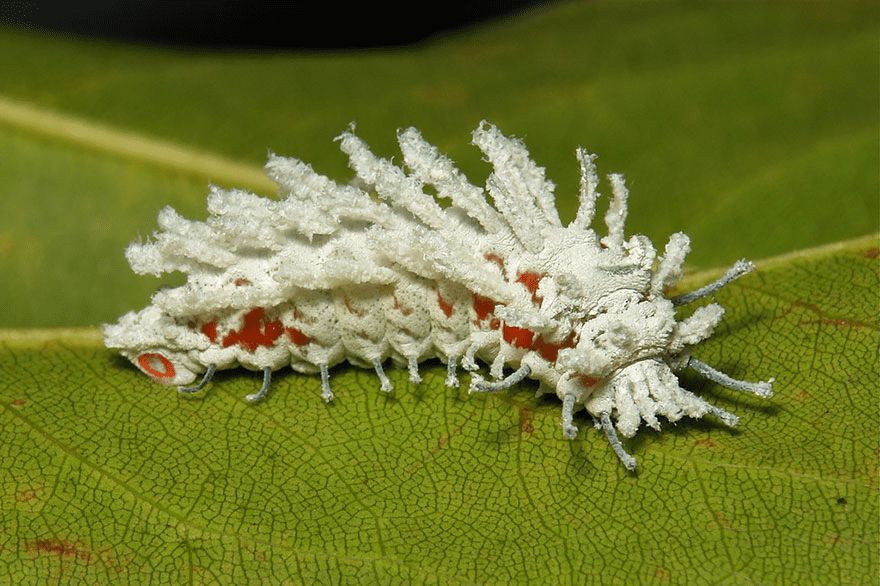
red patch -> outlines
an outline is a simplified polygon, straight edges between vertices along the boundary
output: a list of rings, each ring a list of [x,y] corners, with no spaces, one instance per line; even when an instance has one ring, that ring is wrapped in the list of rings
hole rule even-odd
[[[503,336],[504,340],[515,347],[525,349],[531,348],[535,333],[529,330],[505,324],[503,327]]]
[[[532,295],[532,300],[536,305],[540,305],[542,301],[542,298],[538,297],[536,293],[540,282],[544,275],[529,271],[519,275],[516,281],[524,284],[527,289]]]
[[[234,284],[237,286],[248,285],[252,283],[248,280],[249,279],[244,278],[239,278],[234,281]]]
[[[592,377],[584,375],[580,375],[580,379],[584,387],[589,388],[594,386],[598,384],[602,379]]]
[[[437,292],[438,304],[442,311],[443,311],[447,318],[450,318],[453,314],[453,305],[444,300],[439,290]]]
[[[477,321],[474,323],[478,325],[480,321],[484,321],[494,310],[495,302],[490,299],[473,294],[473,300],[474,298],[473,306],[477,316]]]
[[[393,307],[398,310],[403,314],[401,315],[407,316],[411,314],[412,310],[408,308],[403,308],[399,301],[396,297],[396,295],[393,295],[394,304]]]
[[[344,296],[344,303],[347,310],[351,313],[359,317],[366,315],[366,311],[361,310],[353,306],[348,298]]]
[[[874,259],[880,257],[880,248],[876,247],[873,247],[868,249],[863,252],[864,257]]]
[[[302,346],[306,345],[311,342],[311,339],[296,328],[288,327],[285,331],[292,343],[298,346]]]
[[[554,344],[548,343],[540,335],[535,341],[532,347],[535,350],[548,362],[555,363],[557,359],[559,350],[563,348],[570,348],[575,346],[575,340],[576,336],[573,330],[568,337],[563,342]]]
[[[272,347],[283,332],[284,328],[280,320],[268,321],[262,306],[253,309],[244,316],[244,326],[238,331],[230,331],[223,339],[222,347],[229,347],[237,343],[250,352],[254,352],[259,346]]]
[[[483,255],[488,260],[497,263],[503,272],[504,270],[504,259],[498,255],[493,253]]]
[[[217,339],[217,326],[216,321],[212,321],[206,323],[202,325],[201,330],[202,333],[207,336],[212,343],[216,343]]]
[[[157,353],[148,353],[138,356],[138,363],[145,372],[156,379],[169,379],[174,377],[176,373],[174,366],[167,358]]]

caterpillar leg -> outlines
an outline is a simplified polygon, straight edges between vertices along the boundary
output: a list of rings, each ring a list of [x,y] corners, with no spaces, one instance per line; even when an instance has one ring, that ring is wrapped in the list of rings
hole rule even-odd
[[[192,387],[188,387],[178,386],[177,388],[178,392],[186,394],[194,393],[199,391],[205,387],[209,383],[216,371],[216,364],[210,364],[201,382]]]
[[[531,373],[531,369],[527,364],[523,364],[519,369],[503,380],[494,383],[490,383],[484,380],[478,375],[472,375],[472,380],[469,393],[478,392],[485,392],[489,393],[504,390],[511,387],[520,382]]]
[[[613,425],[607,413],[601,413],[600,419],[603,430],[612,448],[623,464],[629,471],[634,471],[636,467],[636,459],[627,453],[619,440]]]
[[[712,283],[689,293],[670,298],[674,306],[686,304],[711,294],[719,290],[736,279],[752,271],[757,267],[752,262],[741,259],[720,278]]]
[[[264,397],[268,392],[271,380],[272,371],[271,367],[265,367],[263,370],[264,375],[264,379],[263,384],[261,388],[258,392],[254,394],[249,394],[245,396],[246,400],[250,402],[254,402],[258,401]]]
[[[380,389],[385,392],[389,392],[394,389],[390,381],[387,377],[379,360],[373,360],[373,365],[377,375],[380,379],[381,385]]]
[[[710,404],[709,407],[708,413],[717,417],[724,423],[730,427],[735,427],[739,421],[739,417],[723,409]]]
[[[320,369],[322,389],[321,397],[325,402],[329,402],[334,399],[334,395],[330,387],[329,380],[329,370],[327,364],[321,364]]]
[[[410,356],[408,359],[409,380],[414,383],[420,383],[422,379],[419,374],[418,369],[418,362],[416,356]]]
[[[475,361],[475,354],[480,349],[480,345],[475,342],[468,347],[462,359],[461,364],[464,369],[472,372],[478,370],[479,368]]]
[[[499,352],[493,361],[492,365],[490,367],[490,374],[493,378],[497,380],[502,378],[505,364],[506,363],[505,358],[506,358],[504,352]]]
[[[767,381],[762,381],[755,383],[735,379],[713,368],[707,364],[695,358],[690,357],[686,365],[710,380],[728,388],[735,390],[749,392],[764,398],[773,397],[772,384],[776,380],[772,378]]]
[[[562,414],[562,421],[563,435],[568,439],[575,439],[578,431],[577,427],[573,425],[573,413],[575,402],[575,395],[567,392],[564,396]]]
[[[456,371],[457,367],[457,357],[453,356],[449,356],[447,366],[447,376],[445,381],[445,385],[449,387],[458,387],[460,383],[457,377]]]

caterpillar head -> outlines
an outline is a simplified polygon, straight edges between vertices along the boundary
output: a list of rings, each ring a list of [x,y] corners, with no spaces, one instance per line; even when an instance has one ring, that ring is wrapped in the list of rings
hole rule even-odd
[[[574,347],[560,350],[557,365],[562,370],[595,380],[603,379],[629,364],[647,359],[666,358],[676,331],[674,310],[671,302],[663,298],[642,298],[633,292],[618,292],[607,297],[604,301],[603,311],[575,327],[577,342]]]
[[[131,311],[121,317],[118,324],[105,324],[102,328],[106,347],[117,349],[138,368],[156,382],[169,385],[185,385],[194,381],[202,368],[190,358],[190,350],[204,345],[204,337],[199,335],[189,328],[181,325],[157,307],[151,305],[138,312]]]

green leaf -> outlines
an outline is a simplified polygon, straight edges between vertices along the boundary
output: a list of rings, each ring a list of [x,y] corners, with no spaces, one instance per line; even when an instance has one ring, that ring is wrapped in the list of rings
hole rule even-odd
[[[331,371],[336,398],[329,406],[320,399],[320,379],[279,370],[266,401],[252,406],[242,396],[258,388],[260,375],[240,370],[221,373],[203,394],[189,398],[153,383],[101,345],[96,330],[3,332],[0,357],[3,482],[0,574],[13,583],[211,583],[558,583],[857,583],[878,571],[878,414],[876,409],[878,256],[877,237],[768,262],[716,295],[729,312],[715,336],[694,350],[699,358],[747,380],[776,375],[776,397],[766,401],[685,376],[683,385],[743,418],[734,431],[713,420],[679,422],[658,433],[645,429],[625,446],[640,460],[637,474],[628,474],[585,414],[575,418],[583,431],[574,442],[561,437],[559,400],[531,398],[536,385],[525,384],[501,395],[473,396],[443,386],[444,366],[428,364],[423,384],[411,386],[403,370],[390,371],[396,391],[384,395],[373,372],[344,366]],[[689,287],[708,280],[706,273],[691,280]]]
[[[839,242],[769,261],[716,296],[728,311],[715,336],[695,349],[695,356],[739,378],[777,377],[775,398],[761,401],[685,375],[683,385],[743,418],[735,431],[709,419],[643,432],[624,446],[639,459],[639,473],[627,473],[585,415],[577,441],[562,439],[557,399],[533,399],[529,383],[505,394],[480,397],[444,387],[442,365],[423,366],[424,384],[411,386],[403,372],[390,372],[397,391],[385,397],[372,373],[344,366],[332,371],[336,401],[323,404],[318,379],[278,370],[268,401],[250,406],[242,397],[258,388],[260,376],[240,370],[220,373],[204,394],[189,399],[152,383],[101,344],[97,330],[0,330],[0,423],[4,469],[0,494],[0,582],[19,583],[645,583],[859,583],[878,573],[878,412],[877,237],[842,242],[878,229],[876,3],[614,3],[559,3],[492,26],[448,36],[410,50],[313,54],[212,54],[166,51],[0,29],[0,270],[0,325],[22,327],[95,325],[146,304],[158,281],[131,275],[121,253],[128,242],[155,230],[157,210],[171,204],[187,217],[204,218],[207,182],[274,193],[258,174],[267,150],[303,159],[340,182],[352,176],[332,139],[354,119],[360,134],[383,156],[398,156],[393,129],[414,124],[480,184],[489,171],[468,136],[482,117],[523,138],[554,181],[564,219],[573,218],[577,189],[576,145],[600,154],[600,172],[624,171],[631,189],[628,231],[648,234],[658,245],[678,229],[693,236],[692,270]],[[681,288],[690,290],[714,275],[697,272]]]
[[[345,183],[352,175],[334,139],[354,119],[360,135],[381,155],[399,157],[393,130],[414,124],[479,185],[489,171],[469,135],[483,117],[525,140],[533,155],[556,183],[561,215],[569,221],[575,214],[578,172],[573,150],[580,144],[597,154],[600,173],[625,172],[631,190],[629,232],[646,234],[660,246],[672,232],[685,231],[694,239],[690,267],[722,267],[741,257],[760,258],[873,233],[879,228],[877,115],[880,87],[876,59],[877,3],[867,2],[821,3],[705,3],[585,2],[556,4],[486,28],[448,36],[410,50],[327,53],[216,54],[119,45],[0,28],[0,274],[14,286],[0,288],[0,326],[35,327],[95,325],[146,304],[156,280],[132,276],[121,253],[130,240],[153,233],[158,209],[170,204],[187,217],[204,218],[207,182],[274,193],[274,188],[254,179],[269,150],[308,161],[317,170]]]

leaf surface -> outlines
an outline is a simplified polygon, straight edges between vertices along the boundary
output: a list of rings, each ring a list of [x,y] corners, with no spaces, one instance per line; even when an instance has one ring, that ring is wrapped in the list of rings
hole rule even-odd
[[[280,370],[267,401],[251,406],[242,397],[257,388],[260,376],[242,370],[220,373],[203,394],[189,398],[152,383],[87,335],[4,332],[0,355],[2,459],[8,463],[0,497],[4,503],[0,569],[15,581],[166,583],[256,582],[491,583],[572,581],[706,583],[855,583],[878,570],[878,414],[876,409],[878,249],[874,238],[766,264],[716,295],[728,311],[715,336],[695,349],[698,357],[743,379],[777,376],[776,396],[769,401],[730,391],[687,374],[682,384],[742,418],[734,431],[714,420],[678,422],[659,433],[643,430],[625,446],[640,460],[637,474],[627,473],[586,415],[575,417],[582,431],[575,442],[561,437],[559,400],[533,398],[534,385],[524,384],[502,395],[468,397],[463,390],[443,387],[444,366],[427,364],[422,385],[411,386],[402,370],[389,372],[397,390],[385,396],[372,372],[344,366],[331,371],[336,398],[329,406],[320,401],[320,379]]]
[[[315,54],[214,54],[164,51],[0,29],[0,275],[0,326],[30,329],[0,330],[0,453],[0,582],[17,583],[637,583],[858,583],[878,574],[878,250],[877,237],[848,240],[878,230],[877,3],[559,3],[482,29],[452,35],[409,50]],[[742,417],[736,431],[710,419],[641,432],[624,446],[640,461],[638,474],[627,474],[586,415],[575,418],[582,431],[573,443],[562,438],[556,398],[533,399],[533,384],[483,398],[443,386],[444,367],[428,363],[418,387],[393,370],[394,395],[381,394],[374,374],[345,366],[332,371],[336,401],[323,404],[318,379],[279,370],[267,401],[251,406],[242,397],[259,387],[258,374],[223,371],[204,393],[187,399],[152,383],[101,344],[97,329],[55,329],[101,323],[145,304],[160,281],[131,274],[121,253],[129,241],[152,234],[160,207],[171,204],[186,217],[204,219],[207,183],[275,193],[259,175],[267,150],[300,158],[342,183],[352,176],[332,139],[352,121],[377,154],[399,158],[393,130],[413,124],[480,185],[489,171],[468,135],[483,117],[521,138],[554,182],[562,218],[574,217],[578,179],[574,148],[579,144],[600,155],[599,172],[624,172],[631,190],[628,233],[647,233],[660,248],[669,234],[684,229],[693,239],[690,269],[785,253],[716,295],[728,311],[715,336],[695,349],[696,356],[739,379],[777,378],[773,400],[744,396],[684,373],[682,385]],[[680,287],[688,291],[716,276],[700,271]]]
[[[469,137],[482,118],[521,138],[554,182],[563,221],[575,216],[578,185],[577,145],[598,154],[599,173],[624,172],[630,188],[629,232],[646,234],[660,247],[672,232],[686,231],[693,239],[690,267],[722,267],[741,257],[761,258],[856,237],[879,230],[877,113],[880,85],[876,46],[877,3],[557,3],[492,26],[448,36],[408,50],[325,53],[205,53],[111,44],[0,28],[0,272],[15,286],[0,288],[0,327],[83,326],[112,321],[129,309],[143,306],[159,282],[132,276],[121,253],[128,243],[155,231],[157,210],[169,204],[187,218],[204,219],[207,183],[276,193],[258,178],[268,150],[303,160],[340,183],[353,177],[333,138],[355,121],[358,133],[379,155],[401,159],[393,131],[413,125],[457,163],[474,184],[482,185],[490,170]]]

